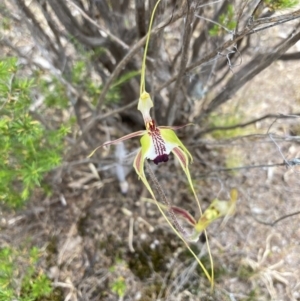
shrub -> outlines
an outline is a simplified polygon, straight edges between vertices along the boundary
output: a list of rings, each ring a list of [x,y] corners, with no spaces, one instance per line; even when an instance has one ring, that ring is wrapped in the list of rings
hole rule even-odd
[[[35,84],[34,79],[28,79],[19,75],[19,67],[16,58],[10,57],[0,61],[0,147],[1,151],[0,156],[0,202],[13,207],[23,204],[30,196],[33,190],[36,186],[40,186],[44,175],[49,171],[60,164],[64,138],[68,132],[68,128],[62,124],[59,129],[51,130],[46,129],[39,121],[34,118],[30,108],[32,104],[31,95],[31,90]]]
[[[0,301],[7,301],[16,299],[20,301],[27,301],[36,300],[49,295],[52,291],[51,282],[43,272],[38,270],[38,261],[40,257],[39,249],[35,247],[31,248],[29,252],[26,250],[17,250],[10,247],[7,247],[0,249]]]

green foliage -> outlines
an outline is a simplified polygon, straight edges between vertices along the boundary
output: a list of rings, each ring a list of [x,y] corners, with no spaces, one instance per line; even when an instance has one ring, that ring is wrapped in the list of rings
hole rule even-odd
[[[239,300],[243,301],[254,301],[258,300],[261,295],[258,290],[259,289],[255,289],[251,290],[247,297],[243,297],[243,298]]]
[[[278,10],[283,9],[290,8],[298,4],[299,2],[299,0],[265,0],[265,4],[272,10]]]
[[[207,134],[215,139],[229,139],[234,137],[246,135],[251,133],[252,126],[244,127],[237,127],[230,129],[224,130],[226,129],[221,129],[239,124],[243,122],[243,116],[237,112],[233,113],[228,114],[224,114],[220,115],[216,113],[211,114],[208,121],[210,129],[215,127],[220,128],[214,131]],[[239,149],[233,147],[225,150],[223,154],[227,155],[226,156],[225,163],[226,168],[232,168],[239,167],[243,165],[243,153],[240,152]],[[237,175],[239,171],[231,171],[231,175]]]
[[[5,4],[0,3],[0,11],[2,12],[0,20],[0,30],[2,29],[4,31],[9,31],[11,28],[11,23],[12,23],[10,18],[6,17],[7,13],[8,12],[6,7]]]
[[[220,116],[220,115],[216,113],[212,113],[209,117],[209,121],[208,121],[210,129],[211,128],[218,127],[222,128],[225,127],[229,127],[238,124],[242,122],[242,116],[239,115],[235,113],[228,114]],[[210,133],[211,136],[216,139],[226,139],[241,135],[246,135],[249,131],[249,127],[245,128],[237,127],[235,128],[226,130],[222,129],[216,130]]]
[[[119,78],[112,86],[112,88],[115,88],[122,85],[123,84],[127,82],[132,78],[138,75],[140,75],[140,71],[130,71],[128,72]]]
[[[83,53],[83,58],[77,61],[73,65],[72,71],[71,73],[72,83],[80,87],[80,89],[84,90],[93,105],[96,105],[101,92],[103,88],[103,84],[97,83],[97,78],[91,78],[90,71],[91,67],[89,65],[89,61],[91,56],[96,55],[96,53]],[[123,84],[127,82],[132,78],[140,74],[140,71],[130,71],[121,76],[117,81],[113,83],[110,89],[107,94],[106,99],[106,104],[119,103],[120,99],[121,99],[120,94],[120,88]],[[101,49],[97,52],[102,52]]]
[[[236,26],[236,23],[234,11],[234,6],[230,4],[227,7],[227,11],[219,16],[218,22],[220,25],[215,24],[209,31],[210,36],[219,36],[223,34],[224,34],[224,28],[222,28],[222,26],[228,29],[229,30],[234,30]]]
[[[246,265],[242,264],[242,266],[241,264],[238,270],[238,275],[241,279],[249,281],[248,280],[255,275],[255,273],[252,268]]]
[[[104,51],[102,48],[89,52],[84,51],[79,45],[80,51],[80,58],[74,61],[68,80],[79,90],[85,94],[93,105],[96,105],[103,87],[97,76],[93,76],[91,71],[92,69],[90,62],[91,58],[96,56]],[[48,108],[61,109],[66,109],[71,105],[69,100],[67,88],[55,77],[44,77],[42,72],[37,72],[35,75],[40,93],[44,98],[44,102]],[[105,99],[106,104],[117,104],[120,100],[120,87],[134,77],[140,74],[140,71],[129,71],[118,78],[111,86]]]
[[[231,169],[235,169],[233,168],[239,167],[244,165],[242,153],[236,148],[233,147],[232,149],[228,149],[226,152],[226,157],[225,164],[226,168]],[[238,171],[237,170],[233,170],[230,172],[233,176],[238,175]]]
[[[35,187],[40,185],[44,174],[60,164],[61,160],[61,155],[64,147],[63,142],[64,138],[68,132],[68,128],[62,125],[56,130],[46,130],[39,121],[35,120],[30,112],[31,98],[31,90],[34,86],[34,80],[20,77],[17,71],[17,60],[14,58],[6,58],[0,62],[0,146],[1,150],[0,157],[0,202],[1,202],[13,207],[23,204],[29,197]]]
[[[40,252],[38,248],[34,247],[28,251],[29,250],[18,250],[8,247],[0,249],[0,301],[16,300],[23,301],[35,301],[47,296],[52,292],[51,282],[45,274],[38,269],[38,263],[40,256]]]
[[[115,293],[120,297],[123,297],[125,294],[127,288],[126,285],[125,279],[123,277],[119,277],[115,280],[114,280],[110,287],[111,287],[111,291]]]
[[[68,98],[66,89],[64,85],[55,78],[53,78],[49,81],[43,80],[40,81],[39,86],[40,91],[44,98],[44,102],[45,104],[48,108],[65,109],[69,107],[69,100]]]
[[[10,30],[11,28],[11,22],[9,18],[3,17],[0,21],[0,28],[3,28],[3,30]],[[1,11],[1,6],[0,9]]]
[[[118,295],[119,298],[122,298],[125,294],[127,289],[125,279],[121,276],[120,275],[123,271],[127,269],[127,266],[125,262],[121,259],[117,257],[116,260],[115,264],[110,267],[109,270],[112,275],[112,280],[109,286],[112,292]]]

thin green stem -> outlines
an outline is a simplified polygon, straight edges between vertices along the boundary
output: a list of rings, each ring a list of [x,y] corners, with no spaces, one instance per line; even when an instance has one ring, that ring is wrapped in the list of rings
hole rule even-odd
[[[175,228],[164,212],[156,198],[151,188],[147,186],[148,190],[149,191],[159,210],[167,222],[170,227],[178,237],[182,240],[186,247],[196,260],[199,265],[203,271],[207,278],[211,284],[211,285],[213,289],[214,284],[214,280],[213,277],[211,277],[201,261],[198,257],[193,251],[185,239]],[[147,161],[145,161],[146,169],[149,171],[151,168]],[[213,266],[212,265],[212,270],[213,270]],[[212,276],[213,274],[213,272],[212,271]],[[210,257],[211,259],[211,254]]]
[[[165,208],[168,213],[171,220],[172,220],[173,224],[178,232],[180,232],[181,235],[186,238],[188,235],[185,230],[181,225],[178,220],[172,208],[171,204],[167,198],[162,188],[154,174],[148,163],[146,161],[146,170],[148,173],[156,189],[163,204],[167,205],[166,206]]]
[[[210,260],[211,268],[211,282],[213,288],[214,278],[214,267],[213,260],[209,243],[208,238],[207,232],[208,231],[204,230],[204,234],[205,234],[207,248]],[[200,204],[200,202],[193,186],[192,181],[190,182],[191,188],[192,190],[197,203],[199,207],[201,216],[202,216],[202,212]]]
[[[155,5],[151,15],[148,31],[147,36],[144,52],[141,71],[140,91],[140,94],[141,96],[144,91],[145,93],[145,79],[146,65],[146,61],[147,53],[150,37],[151,30],[155,13],[156,10],[161,0],[158,0]]]

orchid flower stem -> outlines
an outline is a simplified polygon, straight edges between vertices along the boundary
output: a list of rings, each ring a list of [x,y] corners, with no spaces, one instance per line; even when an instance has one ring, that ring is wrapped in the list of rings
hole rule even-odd
[[[145,78],[146,64],[146,60],[148,48],[150,37],[151,30],[155,13],[156,10],[161,0],[158,0],[155,5],[152,12],[149,25],[146,42],[144,52],[141,71],[140,91],[140,94],[141,96],[144,91],[145,93]]]
[[[162,188],[154,174],[148,162],[146,162],[146,170],[150,177],[161,199],[162,203],[163,203],[166,205],[166,209],[169,215],[169,216],[173,223],[177,231],[180,232],[183,237],[187,237],[187,234],[185,230],[180,224],[175,214],[173,209],[171,208],[171,204],[167,198]]]
[[[149,191],[159,210],[169,225],[170,227],[178,237],[182,240],[186,247],[189,251],[194,257],[206,276],[211,284],[212,289],[214,285],[214,281],[213,277],[211,277],[201,261],[198,257],[193,251],[190,247],[189,245],[184,238],[177,230],[170,221],[161,207],[154,194],[151,188],[150,189]],[[145,160],[146,169],[149,174],[152,173],[154,179],[157,181],[151,168],[148,162],[146,161]]]
[[[204,233],[206,240],[207,249],[209,256],[211,267],[211,273],[212,285],[214,282],[214,269],[213,260],[209,243],[208,238],[207,232],[208,231],[204,230]],[[192,181],[190,181],[191,188],[193,192],[195,198],[199,208],[200,214],[202,217],[202,210],[200,204],[200,202],[197,195],[192,183]]]

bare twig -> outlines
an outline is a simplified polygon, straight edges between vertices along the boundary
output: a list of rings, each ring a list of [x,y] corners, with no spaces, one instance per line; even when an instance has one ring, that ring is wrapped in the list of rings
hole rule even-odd
[[[202,30],[198,37],[195,40],[193,46],[192,52],[192,56],[191,61],[194,62],[198,56],[199,54],[200,49],[204,44],[206,37],[206,31],[204,30]],[[215,23],[216,22],[219,20],[220,15],[221,15],[226,11],[228,3],[226,2],[228,1],[220,1],[218,2],[223,2],[220,8],[214,15],[212,19]],[[214,22],[210,22],[207,27],[208,32],[214,26]],[[210,4],[217,3],[217,1],[213,2],[210,2]],[[207,4],[208,3],[204,4],[207,5]]]
[[[281,24],[284,22],[288,22],[295,19],[300,18],[300,10],[295,11],[295,12],[282,15],[270,18],[264,18],[251,22],[250,26],[245,28],[241,31],[236,33],[233,38],[226,41],[219,47],[203,57],[198,60],[193,61],[185,70],[185,72],[189,72],[203,64],[212,60],[221,52],[236,44],[240,40],[247,36],[256,32],[259,30],[267,29],[265,28],[260,28],[255,31],[255,27],[263,24],[274,23],[270,26],[276,26]],[[167,87],[176,80],[179,74],[173,76],[167,81],[156,89],[156,93]]]
[[[241,170],[246,169],[267,168],[277,167],[282,166],[288,167],[299,166],[300,164],[300,158],[294,158],[290,160],[285,159],[284,157],[281,152],[281,154],[283,158],[283,162],[281,163],[268,164],[250,165],[237,167],[229,168],[223,168],[215,169],[205,173],[205,175],[217,172],[224,172]],[[274,139],[273,142],[275,142]]]
[[[178,91],[180,87],[182,79],[182,77],[185,72],[186,67],[188,60],[188,51],[190,43],[192,32],[192,26],[194,14],[195,7],[196,3],[189,4],[189,1],[187,1],[188,11],[187,15],[185,19],[185,26],[183,39],[183,43],[181,53],[181,58],[178,75],[171,97],[171,103],[168,107],[167,114],[166,113],[167,119],[167,123],[168,125],[172,125],[175,119],[175,113],[177,109],[178,105],[177,106]]]
[[[99,114],[90,120],[90,121],[83,129],[81,134],[77,140],[75,141],[74,145],[78,145],[82,140],[83,142],[84,137],[90,130],[95,124],[98,120],[99,121],[103,120],[111,116],[115,115],[133,107],[138,104],[138,99],[124,106],[114,110],[106,113],[107,114]],[[75,150],[75,148],[73,148],[66,154],[65,159],[66,160],[67,160],[71,157]]]
[[[135,251],[133,245],[133,232],[134,222],[134,218],[132,217],[130,217],[129,223],[129,227],[128,242],[129,249],[133,254]]]
[[[99,97],[98,102],[96,108],[96,113],[99,113],[102,107],[103,103],[111,85],[126,65],[128,63],[141,47],[145,44],[147,36],[146,36],[141,39],[135,44],[132,47],[115,68],[113,72],[111,74],[104,86]],[[151,35],[156,35],[164,26],[166,22],[164,21],[163,21],[151,31]],[[174,22],[180,18],[184,14],[184,10],[178,10],[174,15],[172,19],[172,22]]]
[[[293,12],[290,12],[285,14],[269,17],[261,18],[254,20],[256,21],[251,22],[251,25],[250,25],[252,28],[260,25],[265,24],[273,23],[276,25],[283,24],[279,22],[288,22],[295,19],[300,17],[300,9]]]
[[[140,38],[144,36],[146,34],[146,30],[145,13],[145,1],[143,0],[135,0],[136,11],[135,18],[136,18],[137,30]]]
[[[262,121],[262,120],[271,118],[282,119],[296,118],[300,116],[300,113],[296,113],[291,115],[275,114],[267,114],[258,118],[252,120],[244,123],[237,124],[230,126],[219,126],[206,129],[203,130],[196,133],[195,138],[198,138],[202,135],[211,132],[221,130],[231,130],[233,129],[246,127],[257,122]]]
[[[130,47],[116,36],[114,35],[108,30],[99,25],[97,22],[92,19],[76,4],[72,1],[70,0],[66,0],[66,1],[78,10],[82,16],[92,24],[97,27],[100,31],[104,32],[109,38],[117,44],[119,45],[126,50],[130,49],[128,48]]]
[[[300,211],[297,211],[286,215],[284,215],[272,222],[266,222],[259,219],[252,215],[255,220],[260,223],[266,225],[273,227],[275,225],[279,222],[283,220],[293,216],[298,215],[300,214]]]
[[[202,176],[206,176],[208,174],[221,172],[238,171],[238,170],[262,168],[268,168],[282,166],[286,166],[286,162],[281,162],[283,163],[266,164],[252,165],[244,166],[229,168],[222,168],[216,169],[209,171],[202,175]]]
[[[263,70],[269,66],[276,60],[300,39],[300,30],[298,33],[294,34],[276,49],[271,53],[262,55],[258,55],[233,76],[228,82],[226,86],[221,93],[220,93],[210,102],[208,106],[204,111],[203,116],[210,113],[214,110],[219,106],[225,102],[238,90],[247,82]]]
[[[19,9],[21,10],[24,15],[23,21],[28,22],[28,27],[32,33],[32,37],[37,40],[37,37],[39,37],[39,41],[43,44],[45,44],[45,48],[53,49],[51,50],[56,54],[58,54],[58,51],[49,36],[43,29],[40,24],[37,20],[36,17],[28,7],[23,0],[15,0],[17,4]],[[32,24],[27,21],[31,20]]]
[[[281,150],[281,149],[277,143],[273,138],[271,133],[270,132],[269,136],[272,141],[276,146],[281,156],[286,164],[288,165],[288,161],[287,160],[283,154]]]
[[[68,31],[70,33],[79,41],[85,45],[86,45],[90,47],[98,47],[106,45],[107,39],[100,36],[89,36],[87,35],[83,32],[81,27],[78,22],[71,13],[66,4],[65,1],[52,0],[47,2],[49,3],[49,4],[59,19],[60,21]]]
[[[294,52],[292,53],[288,53],[283,55],[278,59],[281,60],[285,61],[290,60],[300,60],[300,52]]]

